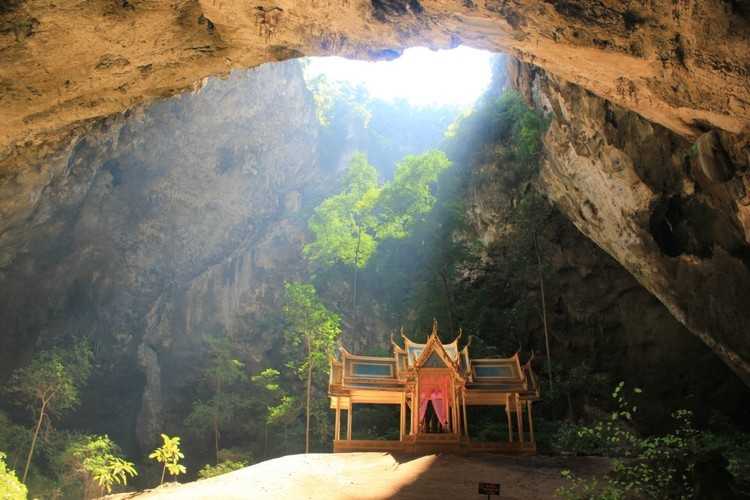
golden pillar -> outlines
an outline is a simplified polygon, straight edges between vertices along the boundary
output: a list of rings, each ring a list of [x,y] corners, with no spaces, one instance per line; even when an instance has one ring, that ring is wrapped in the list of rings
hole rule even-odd
[[[519,442],[522,443],[524,442],[524,435],[523,412],[523,404],[520,399],[520,395],[516,394],[515,397],[517,416],[518,427],[519,437]]]
[[[349,406],[349,408],[347,414],[347,440],[351,441],[352,437],[352,422],[353,404],[350,399]]]
[[[513,442],[513,427],[511,414],[512,410],[511,394],[506,394],[506,406],[505,404],[507,420],[508,428],[509,442]]]

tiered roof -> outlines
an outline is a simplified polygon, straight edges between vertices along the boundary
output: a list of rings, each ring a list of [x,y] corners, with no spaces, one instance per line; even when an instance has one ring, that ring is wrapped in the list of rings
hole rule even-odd
[[[352,390],[376,389],[382,391],[403,391],[407,382],[414,379],[417,370],[435,368],[450,368],[454,373],[454,377],[472,391],[499,393],[521,393],[528,399],[537,399],[539,394],[538,385],[529,361],[525,365],[520,364],[519,352],[508,358],[492,358],[472,359],[469,353],[469,343],[459,350],[460,333],[451,343],[443,344],[439,338],[436,321],[426,343],[418,343],[411,340],[401,333],[405,346],[400,346],[391,339],[393,349],[392,356],[386,357],[360,356],[351,353],[341,346],[339,359],[331,359],[330,391],[332,395],[346,395]]]

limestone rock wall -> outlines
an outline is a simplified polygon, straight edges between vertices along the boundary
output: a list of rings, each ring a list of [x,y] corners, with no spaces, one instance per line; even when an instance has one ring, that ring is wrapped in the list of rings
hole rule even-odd
[[[611,255],[746,382],[750,383],[750,349],[745,326],[750,318],[747,301],[750,296],[750,267],[747,217],[750,157],[745,137],[712,130],[707,132],[693,145],[673,132],[592,93],[524,63],[513,63],[514,83],[523,91],[529,101],[551,113],[553,120],[544,141],[546,154],[541,177],[542,188],[580,230]]]
[[[301,55],[331,55],[375,59],[396,57],[404,47],[419,45],[447,48],[461,43],[490,50],[505,51],[687,137],[695,137],[707,126],[738,133],[750,123],[750,9],[745,2],[722,0],[462,0],[269,0],[246,2],[216,2],[212,0],[182,0],[175,2],[136,0],[50,3],[34,0],[6,0],[0,9],[0,233],[23,222],[35,210],[44,187],[64,172],[56,169],[57,162],[39,162],[94,127],[92,120],[107,117],[141,104],[199,87],[206,77]]]
[[[284,281],[299,276],[305,265],[300,253],[306,235],[304,222],[298,215],[304,190],[317,175],[318,124],[313,102],[296,61],[266,66],[207,83],[198,93],[183,95],[99,124],[51,167],[60,172],[43,191],[37,207],[25,223],[3,234],[0,300],[2,376],[19,363],[40,335],[49,340],[68,335],[92,337],[100,367],[76,423],[108,433],[129,447],[137,424],[140,447],[146,450],[175,417],[181,390],[193,383],[204,353],[203,337],[220,330],[250,338],[253,350],[241,354],[251,369],[265,355],[273,340],[252,321],[277,304]]]

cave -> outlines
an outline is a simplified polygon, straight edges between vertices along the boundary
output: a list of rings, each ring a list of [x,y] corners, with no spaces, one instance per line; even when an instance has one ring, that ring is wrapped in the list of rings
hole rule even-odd
[[[329,453],[332,421],[323,379],[313,379],[313,440],[305,439],[301,394],[280,394],[302,383],[290,375],[291,353],[300,346],[287,339],[286,284],[310,282],[340,323],[342,347],[377,357],[388,351],[399,329],[424,341],[433,321],[487,359],[518,355],[533,364],[541,384],[540,463],[558,476],[552,457],[605,453],[575,440],[575,425],[587,426],[617,408],[610,395],[620,381],[639,409],[631,427],[640,443],[676,432],[672,412],[689,411],[696,434],[722,441],[722,451],[693,457],[699,472],[690,476],[695,498],[738,498],[750,479],[741,458],[749,445],[750,345],[745,327],[750,318],[750,200],[750,19],[740,1],[654,2],[648,8],[618,1],[442,2],[423,0],[276,0],[243,4],[198,1],[168,4],[132,0],[67,7],[14,0],[0,5],[0,372],[8,397],[0,401],[0,464],[22,479],[32,496],[93,497],[104,492],[88,472],[60,474],[61,458],[93,435],[144,472],[114,490],[139,490],[159,484],[159,469],[147,458],[165,434],[182,436],[188,481],[243,466],[268,467],[303,451]],[[401,64],[400,83],[417,79],[409,65],[415,50],[430,54],[462,53],[413,94],[447,93],[448,77],[461,76],[474,51],[493,54],[488,82],[462,108],[382,100],[364,87],[380,78],[360,64]],[[354,263],[333,262],[314,242],[339,219],[325,219],[323,205],[343,184],[362,151],[377,180],[367,185],[392,205],[376,205],[367,217],[400,221],[366,233],[362,199],[348,223],[360,229],[349,252]],[[19,375],[40,356],[51,366],[84,340],[91,354],[90,379],[69,409],[47,416],[21,401]],[[228,362],[227,385],[246,395],[241,418],[207,424],[199,419],[220,404],[206,374],[221,361]],[[430,210],[397,216],[417,190],[395,191],[401,165],[441,165],[434,148],[451,163],[420,192]],[[362,86],[317,81],[309,72],[345,57]],[[393,434],[391,411],[366,409],[362,441]],[[467,432],[478,440],[503,437],[496,414],[471,412]],[[432,463],[409,485],[389,493],[419,494],[440,467]],[[570,458],[571,468],[605,480],[612,471]],[[36,416],[41,445],[23,470]],[[397,460],[379,468],[413,470]]]

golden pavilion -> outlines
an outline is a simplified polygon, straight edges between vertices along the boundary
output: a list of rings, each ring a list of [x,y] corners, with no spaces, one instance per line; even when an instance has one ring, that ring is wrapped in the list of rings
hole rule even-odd
[[[460,332],[456,339],[446,345],[440,341],[436,321],[426,343],[413,342],[402,334],[404,346],[398,346],[391,337],[392,357],[378,357],[354,355],[341,346],[338,358],[331,357],[329,388],[331,408],[335,411],[334,452],[375,451],[394,451],[419,453],[442,452],[470,452],[474,451],[533,454],[536,450],[532,413],[532,403],[539,400],[539,386],[529,361],[522,365],[518,353],[508,358],[472,358],[469,351],[470,343],[459,350]],[[356,424],[355,409],[358,404],[400,405],[399,440],[352,440],[352,426]],[[468,431],[467,406],[501,406],[507,418],[507,441],[487,442],[473,441]],[[342,411],[346,411],[346,434],[342,440]]]

